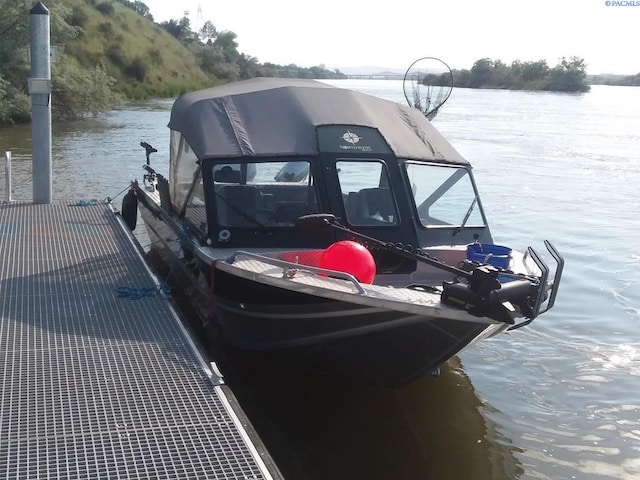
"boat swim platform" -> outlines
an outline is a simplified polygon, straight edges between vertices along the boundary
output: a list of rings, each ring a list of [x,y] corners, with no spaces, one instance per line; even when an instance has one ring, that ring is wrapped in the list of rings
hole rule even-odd
[[[263,479],[282,479],[281,475],[241,411],[232,393],[203,357],[168,299],[158,291],[158,282],[144,260],[140,246],[108,204],[92,202],[60,202],[42,205],[23,202],[0,203],[0,398],[0,479]],[[122,295],[124,287],[153,294],[137,297]]]

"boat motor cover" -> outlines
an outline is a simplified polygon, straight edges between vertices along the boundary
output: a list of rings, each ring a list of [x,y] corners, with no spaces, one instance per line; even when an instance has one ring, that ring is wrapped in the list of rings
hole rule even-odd
[[[335,87],[316,80],[271,78],[256,78],[180,95],[174,103],[168,127],[173,131],[181,132],[198,159],[213,158],[231,158],[251,156],[306,156],[319,154],[316,127],[323,125],[363,126],[377,129],[397,157],[469,165],[466,161],[417,109],[348,89]]]

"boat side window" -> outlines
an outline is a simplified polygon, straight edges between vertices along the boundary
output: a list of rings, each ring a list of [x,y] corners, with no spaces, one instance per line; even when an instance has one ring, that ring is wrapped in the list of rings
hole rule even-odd
[[[398,224],[398,216],[397,209],[391,189],[385,164],[379,160],[362,160],[358,161],[340,160],[335,163],[347,220],[351,225],[390,226]]]
[[[185,206],[185,217],[188,219],[205,234],[207,231],[207,218],[205,206],[204,193],[202,179],[201,169],[197,169],[196,174],[195,183],[192,191]]]
[[[478,201],[476,192],[470,173],[466,168],[413,162],[407,161],[405,167],[407,176],[413,195],[420,222],[424,226],[484,226],[486,222]]]
[[[218,163],[213,166],[213,174],[218,224],[224,227],[255,227],[260,225],[272,227],[293,227],[298,217],[313,213],[319,213],[319,209],[314,180],[309,161],[304,160],[286,161],[271,160],[258,162]]]
[[[171,150],[172,176],[171,180],[173,205],[176,211],[182,211],[187,201],[187,197],[199,168],[196,155],[182,136],[178,134],[171,137]],[[200,186],[199,190],[203,189]]]

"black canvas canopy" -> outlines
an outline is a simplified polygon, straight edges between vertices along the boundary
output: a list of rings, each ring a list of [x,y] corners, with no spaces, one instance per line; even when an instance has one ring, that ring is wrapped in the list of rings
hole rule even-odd
[[[267,78],[256,78],[181,95],[174,103],[169,124],[170,129],[181,132],[198,158],[228,158],[250,156],[273,156],[318,155],[316,127],[324,125],[360,126],[377,128],[395,155],[402,158],[432,160],[460,164],[468,163],[417,109],[355,91],[336,87],[314,80]]]

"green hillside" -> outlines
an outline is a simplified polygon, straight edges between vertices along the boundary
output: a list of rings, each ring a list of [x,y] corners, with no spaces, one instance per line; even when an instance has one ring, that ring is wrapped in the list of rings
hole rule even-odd
[[[72,12],[68,20],[71,25],[82,28],[78,36],[65,46],[65,53],[73,57],[84,67],[91,67],[101,63],[105,65],[107,73],[116,80],[116,88],[126,93],[135,94],[136,83],[144,83],[146,90],[159,94],[165,93],[173,95],[179,90],[203,86],[212,80],[198,66],[193,52],[165,30],[150,19],[142,16],[134,10],[117,1],[77,0],[60,0],[60,3],[70,7]]]
[[[261,64],[252,56],[239,52],[235,32],[218,29],[208,20],[199,32],[192,31],[189,17],[156,24],[142,1],[118,0],[45,0],[50,14],[51,44],[58,48],[57,61],[51,65],[52,94],[51,98],[52,112],[55,118],[78,118],[112,109],[124,100],[157,97],[173,97],[182,92],[231,81],[259,76],[317,78],[344,78],[339,71],[331,72],[323,66],[304,68],[293,65],[282,66],[269,63]],[[30,121],[30,100],[27,90],[30,65],[25,45],[29,44],[29,14],[33,0],[0,0],[0,125]]]
[[[66,52],[77,60],[82,66],[91,67],[100,64],[105,65],[107,73],[116,80],[115,88],[130,97],[171,96],[183,91],[219,83],[258,76],[281,76],[315,78],[333,78],[343,76],[338,72],[327,71],[323,66],[304,68],[293,65],[284,66],[258,63],[256,59],[239,51],[235,33],[226,30],[218,31],[211,21],[207,21],[199,33],[193,31],[188,17],[158,24],[154,22],[147,6],[142,1],[119,0],[58,0],[60,4],[69,8],[71,12],[66,22],[79,29],[79,34],[67,46]]]

